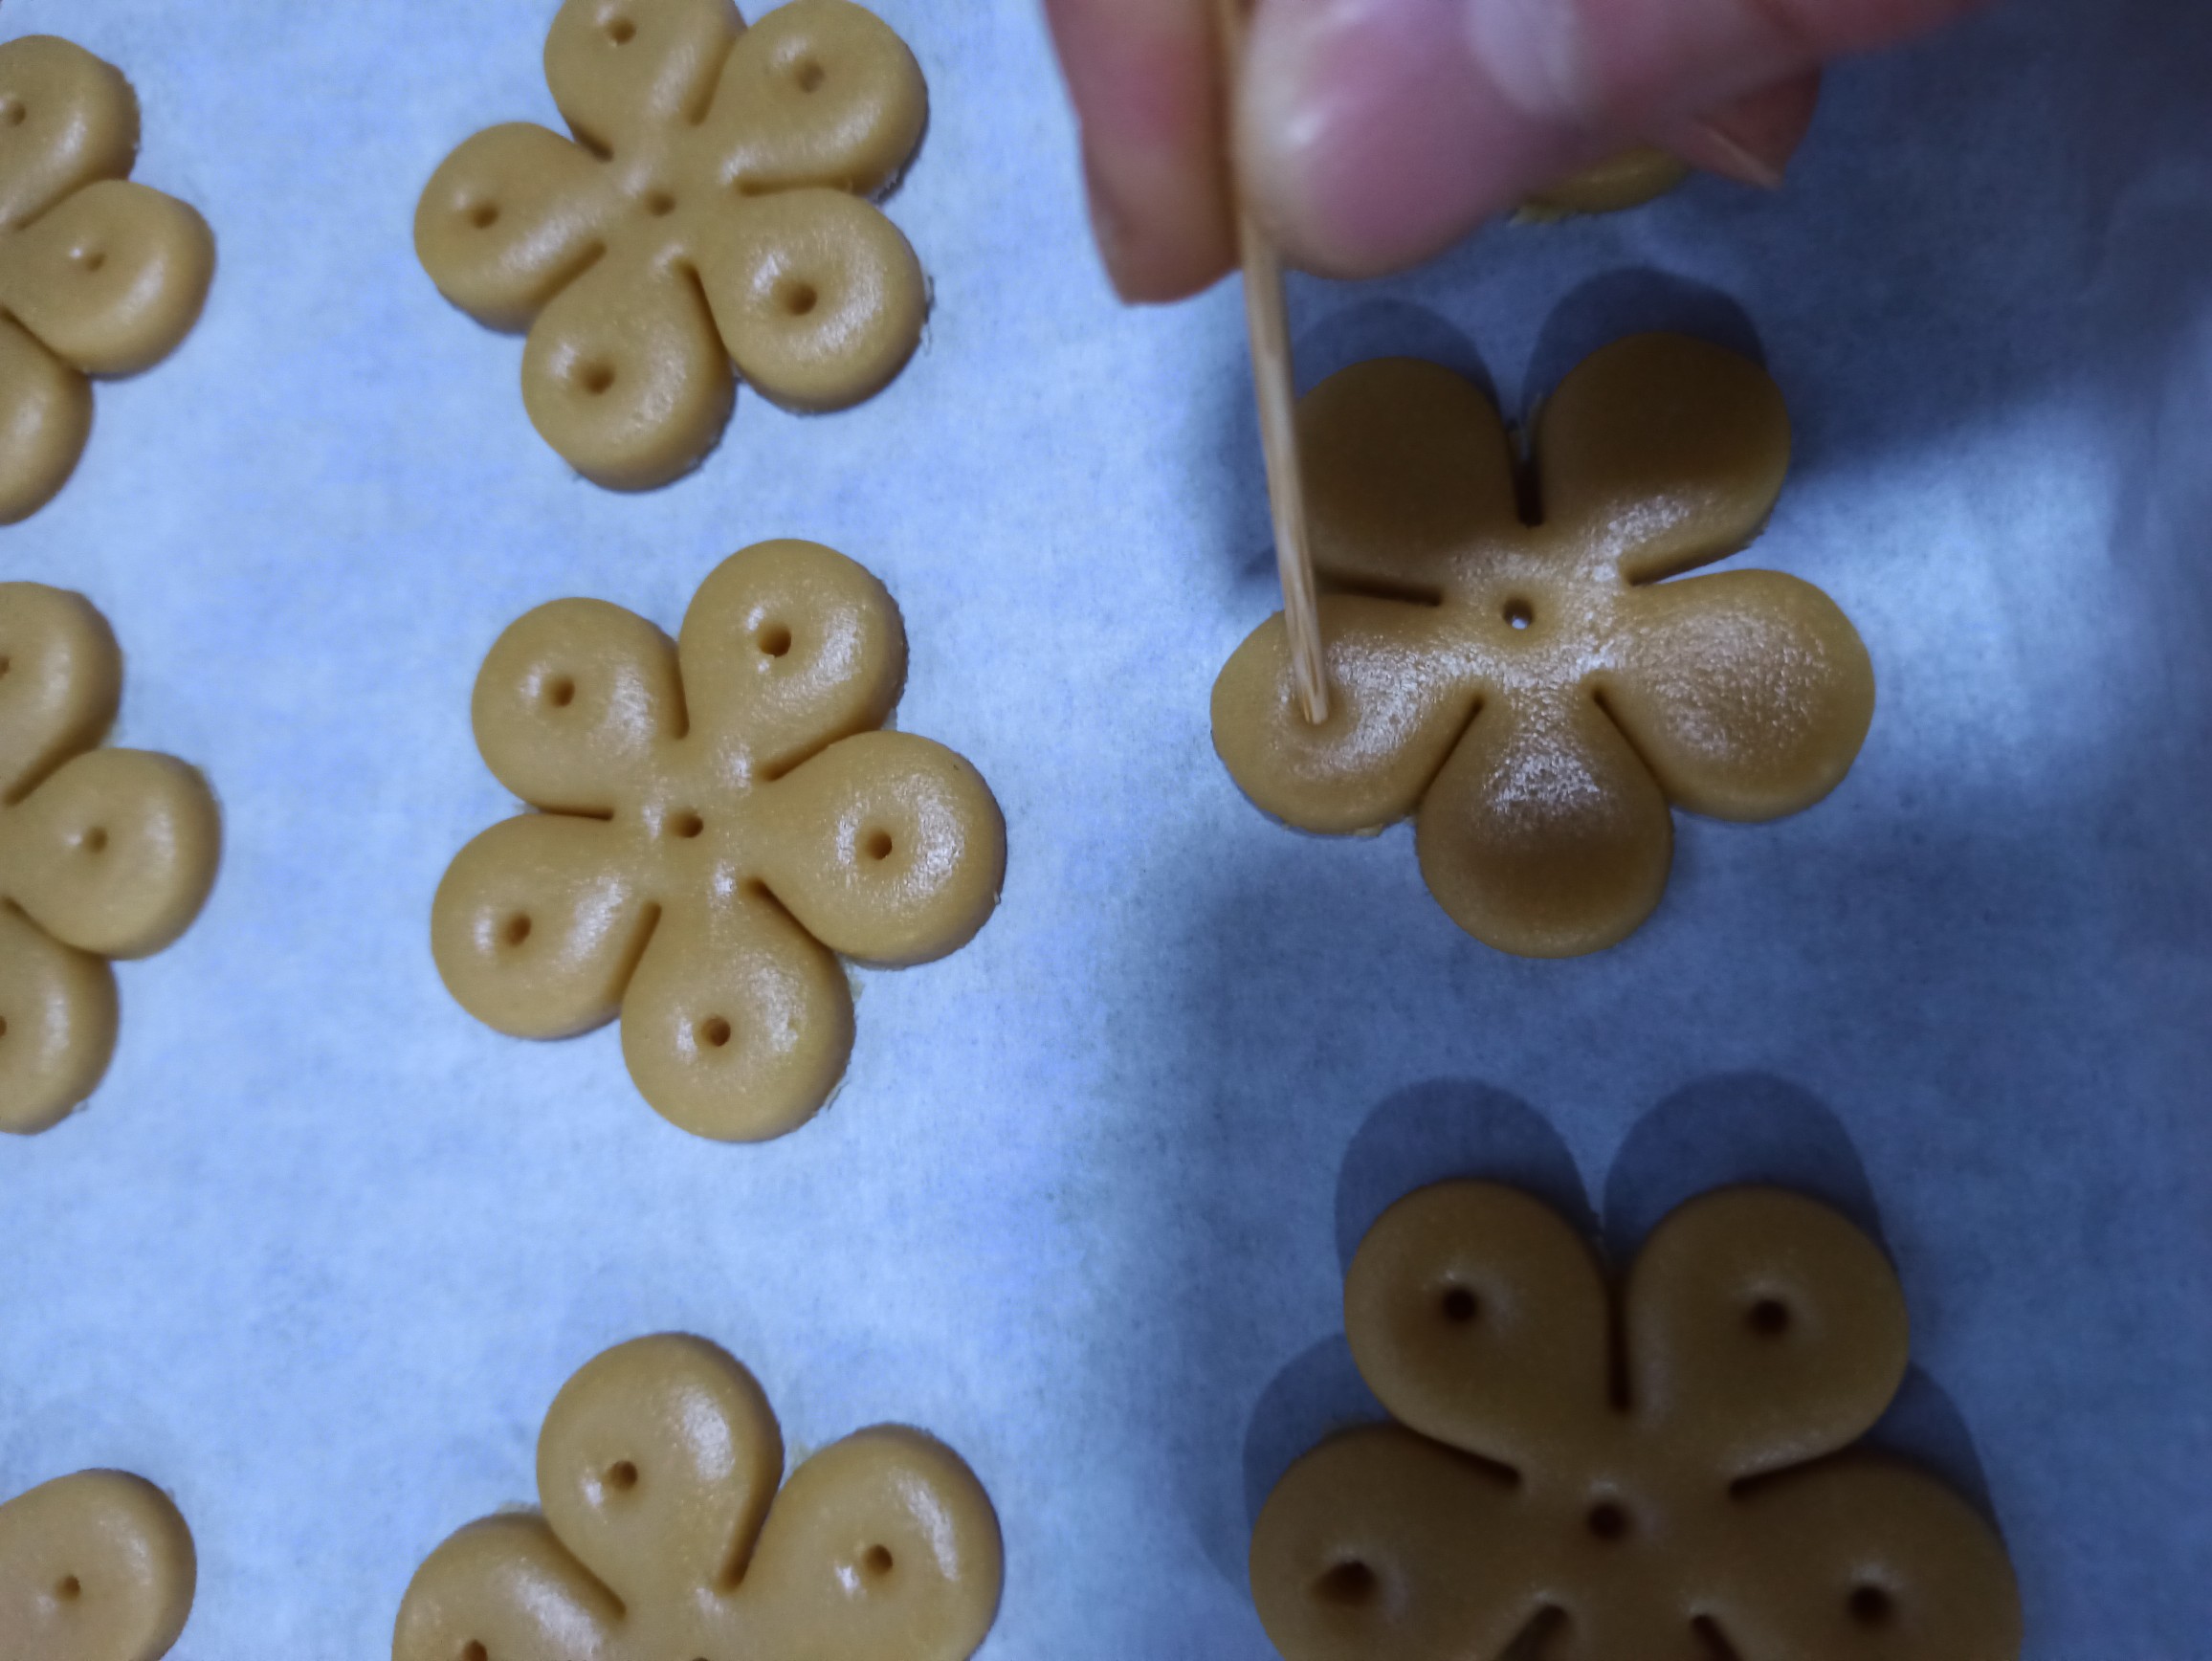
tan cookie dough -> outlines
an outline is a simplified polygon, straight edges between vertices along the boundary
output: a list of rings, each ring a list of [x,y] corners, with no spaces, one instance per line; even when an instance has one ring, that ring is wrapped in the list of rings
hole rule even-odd
[[[1557,1214],[1515,1189],[1461,1181],[1420,1190],[1389,1210],[1359,1249],[1344,1285],[1346,1337],[1362,1376],[1398,1424],[1339,1433],[1296,1462],[1262,1508],[1250,1551],[1253,1592],[1267,1632],[1288,1661],[1450,1661],[1539,1653],[1545,1661],[2015,1661],[2023,1639],[2017,1587],[2003,1546],[1974,1510],[1936,1479],[1899,1461],[1850,1449],[1889,1406],[1907,1367],[1907,1317],[1898,1280],[1874,1243],[1825,1206],[1770,1188],[1721,1189],[1688,1203],[1656,1229],[1614,1296],[1591,1249]]]
[[[941,957],[968,941],[993,911],[1005,866],[1004,820],[984,780],[965,760],[928,739],[884,730],[903,688],[907,645],[896,603],[869,571],[819,543],[787,541],[761,543],[727,559],[699,588],[675,644],[642,617],[595,600],[557,600],[514,623],[492,649],[475,688],[474,725],[482,755],[501,782],[539,811],[495,826],[461,852],[439,888],[432,914],[433,954],[448,986],[468,1011],[505,1033],[550,1038],[585,1031],[621,1015],[625,1059],[649,1103],[698,1136],[752,1141],[796,1129],[826,1101],[848,1063],[854,1012],[837,956],[899,966]]]
[[[47,1129],[91,1094],[107,1067],[117,1035],[117,995],[108,959],[148,956],[172,942],[195,918],[212,886],[221,827],[213,797],[197,770],[165,754],[98,747],[120,705],[122,655],[104,618],[80,595],[33,583],[0,583],[0,1131],[26,1133]]]
[[[1307,723],[1294,695],[1280,615],[1248,637],[1222,672],[1211,698],[1214,744],[1237,784],[1261,808],[1308,831],[1351,834],[1416,815],[1416,847],[1428,888],[1460,927],[1496,948],[1558,958],[1602,949],[1634,931],[1660,901],[1671,859],[1670,804],[1727,820],[1763,821],[1812,806],[1843,780],[1869,729],[1875,693],[1868,654],[1849,622],[1821,590],[1785,574],[1747,569],[1668,582],[1741,548],[1764,526],[1789,463],[1789,427],[1779,390],[1758,366],[1725,350],[1679,336],[1645,335],[1606,347],[1571,373],[1536,419],[1530,522],[1522,519],[1512,444],[1496,410],[1478,389],[1449,370],[1413,360],[1378,360],[1345,369],[1311,392],[1298,410],[1332,708],[1320,726]]]
[[[542,437],[586,477],[613,489],[650,489],[693,468],[719,437],[733,400],[732,366],[771,401],[801,410],[839,410],[870,397],[892,380],[917,348],[928,300],[923,274],[904,235],[867,200],[893,184],[919,143],[927,115],[926,85],[910,51],[883,22],[847,0],[794,0],[747,30],[730,0],[565,0],[545,47],[546,79],[576,142],[525,122],[496,126],[470,139],[440,166],[421,196],[414,232],[420,260],[446,298],[488,326],[528,333],[521,370],[525,407]]]
[[[50,1481],[0,1506],[0,1655],[11,1661],[155,1661],[169,1650],[187,1623],[195,1591],[196,1559],[190,1533],[172,1502],[150,1483],[118,1471],[90,1471]]]
[[[817,1657],[838,1661],[966,1661],[994,1623],[1004,1575],[1000,1529],[988,1496],[958,1454],[920,1431],[895,1426],[862,1430],[804,1460],[778,1493],[785,1457],[777,1423],[753,1376],[719,1347],[697,1338],[665,1334],[627,1342],[592,1360],[564,1385],[545,1417],[536,1465],[542,1514],[501,1513],[467,1526],[441,1544],[417,1572],[398,1613],[393,1661],[673,1661]]]
[[[139,143],[139,109],[131,88],[119,71],[66,40],[34,34],[0,44],[0,524],[20,520],[47,502],[63,485],[86,444],[94,407],[87,375],[124,375],[147,368],[174,349],[198,318],[213,273],[214,247],[205,221],[188,206],[129,180]]]
[[[1615,212],[1641,206],[1673,190],[1689,176],[1689,166],[1668,152],[1654,147],[1640,147],[1610,157],[1535,194],[1524,205],[1524,216],[1537,220]]]

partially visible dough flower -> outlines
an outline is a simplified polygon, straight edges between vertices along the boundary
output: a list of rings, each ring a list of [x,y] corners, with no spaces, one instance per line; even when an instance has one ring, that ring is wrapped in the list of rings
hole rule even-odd
[[[455,857],[433,904],[432,949],[446,984],[471,1014],[516,1036],[567,1036],[622,1016],[625,1059],[648,1102],[685,1130],[723,1140],[764,1140],[792,1130],[820,1108],[844,1072],[852,1037],[852,1000],[835,954],[890,965],[931,961],[965,944],[993,911],[1006,860],[1003,818],[983,778],[959,755],[924,738],[883,730],[904,684],[906,643],[896,606],[874,575],[826,546],[788,541],[758,544],[727,559],[698,589],[675,645],[647,620],[601,601],[563,599],[525,614],[496,642],[475,688],[474,727],[486,763],[516,794],[542,810],[493,827]]]
[[[1647,334],[1605,347],[1568,376],[1537,418],[1526,519],[1508,434],[1489,399],[1452,371],[1416,360],[1373,360],[1332,376],[1298,410],[1333,709],[1325,723],[1309,725],[1293,691],[1282,618],[1267,622],[1233,653],[1213,690],[1213,741],[1235,781],[1259,807],[1301,829],[1338,834],[1372,830],[1415,813],[1418,855],[1430,891],[1460,926],[1495,948],[1553,958],[1601,950],[1633,932],[1660,901],[1672,855],[1670,803],[1727,820],[1767,820],[1815,804],[1847,773],[1870,722],[1875,689],[1867,653],[1848,621],[1823,592],[1786,574],[1750,569],[1664,582],[1739,549],[1764,526],[1787,468],[1790,432],[1778,389],[1759,368],[1729,352],[1684,337]]]
[[[994,1623],[1004,1572],[999,1526],[988,1497],[960,1456],[921,1431],[888,1425],[859,1431],[807,1458],[781,1487],[785,1456],[775,1416],[751,1374],[719,1347],[697,1338],[663,1334],[626,1342],[596,1357],[566,1383],[547,1414],[538,1446],[537,1479],[543,1514],[500,1513],[466,1526],[438,1547],[413,1577],[396,1622],[393,1661],[674,1661],[813,1657],[845,1661],[965,1661]]]
[[[0,45],[0,524],[26,519],[62,487],[85,446],[93,413],[87,375],[125,375],[148,367],[174,350],[199,316],[211,278],[215,250],[207,225],[188,205],[128,180],[138,147],[140,110],[122,73],[66,40],[33,34]]]
[[[440,166],[423,192],[414,226],[418,256],[444,296],[488,326],[529,333],[521,366],[524,405],[542,437],[585,476],[611,489],[649,489],[690,470],[719,437],[733,400],[732,365],[763,395],[796,410],[839,410],[874,394],[900,370],[918,344],[928,300],[922,272],[903,234],[865,198],[888,188],[919,144],[927,114],[926,86],[910,51],[885,24],[848,0],[794,0],[747,31],[731,0],[565,0],[545,47],[546,80],[576,142],[531,123],[503,123],[472,137]]]
[[[1714,1656],[1848,1661],[2016,1661],[2022,1639],[2018,1590],[2002,1545],[1973,1509],[1930,1474],[1852,1447],[1888,1407],[1908,1363],[1907,1315],[1896,1276],[1872,1242],[1825,1206],[1771,1188],[1722,1188],[1688,1203],[1655,1229],[1614,1296],[1592,1251],[1555,1212],[1515,1188],[1456,1181],[1417,1191],[1390,1209],[1360,1247],[1344,1285],[1346,1337],[1362,1376],[1397,1422],[1336,1435],[1294,1463],[1261,1510],[1251,1548],[1251,1581],[1261,1621],[1288,1661],[1448,1661],[1539,1653],[1548,1661],[1712,1661]]]
[[[29,583],[0,584],[0,1131],[26,1133],[47,1129],[93,1092],[112,1056],[118,1025],[117,991],[107,959],[144,957],[173,942],[197,915],[214,881],[221,826],[213,797],[197,770],[165,754],[98,747],[119,706],[123,660],[104,617],[78,594]]]
[[[158,1661],[177,1640],[189,1615],[196,1583],[196,1557],[189,1530],[173,1503],[152,1484],[122,1472],[95,1470],[52,1480],[0,1506],[0,1655],[24,1661]]]

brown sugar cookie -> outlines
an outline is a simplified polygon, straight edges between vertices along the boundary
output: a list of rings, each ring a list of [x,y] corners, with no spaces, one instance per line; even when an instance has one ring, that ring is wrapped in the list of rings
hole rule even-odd
[[[1533,219],[1550,219],[1620,211],[1646,204],[1676,188],[1692,171],[1688,165],[1665,150],[1648,146],[1626,151],[1589,166],[1531,196],[1523,205],[1523,215]]]
[[[448,299],[492,328],[529,332],[521,367],[525,407],[542,436],[580,473],[609,489],[645,489],[672,480],[697,464],[720,435],[733,400],[732,367],[766,398],[798,410],[840,410],[872,396],[895,377],[918,345],[928,299],[922,272],[904,235],[867,199],[891,186],[918,146],[926,122],[927,88],[910,51],[883,22],[847,0],[794,0],[747,30],[730,0],[565,0],[545,47],[546,79],[575,142],[530,123],[496,125],[468,141],[436,170],[419,203],[414,233],[420,261]]]
[[[215,251],[208,227],[191,207],[129,180],[139,142],[139,108],[129,84],[118,70],[66,40],[34,34],[0,44],[0,524],[24,520],[60,490],[85,446],[93,413],[87,375],[124,375],[147,368],[172,351],[198,319],[211,278]]]
[[[2014,1661],[2023,1641],[2017,1588],[2003,1546],[1976,1513],[1939,1481],[1901,1462],[1850,1449],[1889,1406],[1907,1366],[1907,1316],[1897,1277],[1873,1243],[1828,1207],[1775,1189],[1723,1188],[1692,1201],[1661,1222],[1613,1296],[1592,1250],[1554,1212],[1516,1189],[1459,1181],[1417,1191],[1384,1214],[1359,1250],[1345,1281],[1345,1332],[1361,1375],[1398,1423],[1338,1434],[1295,1462],[1261,1510],[1251,1546],[1251,1581],[1262,1624],[1288,1661],[1449,1661],[1529,1654],[1550,1661],[1712,1661],[1716,1655],[1829,1661]]]
[[[121,702],[122,658],[105,618],[78,594],[30,583],[0,584],[0,1131],[26,1133],[48,1129],[91,1094],[106,1069],[117,1036],[117,994],[107,959],[145,957],[171,943],[192,922],[211,888],[218,858],[221,824],[213,797],[197,770],[165,754],[98,747]]]
[[[23,1661],[156,1661],[174,1645],[188,1617],[195,1590],[196,1558],[189,1531],[174,1505],[159,1489],[136,1476],[114,1471],[87,1471],[43,1484],[0,1506],[0,1655]]]
[[[817,543],[786,541],[760,543],[727,559],[698,589],[675,644],[637,615],[595,600],[559,600],[519,619],[493,647],[475,688],[474,727],[484,759],[509,789],[540,810],[498,825],[463,849],[439,887],[432,914],[432,950],[447,986],[469,1012],[510,1035],[557,1038],[622,1018],[624,1053],[638,1088],[656,1111],[696,1135],[746,1141],[781,1136],[811,1117],[843,1075],[852,1036],[852,1001],[836,955],[896,966],[934,960],[967,942],[993,911],[1005,866],[1004,820],[983,778],[959,755],[926,739],[884,730],[903,687],[907,645],[896,606],[879,582],[855,563]]]
[[[1215,747],[1242,790],[1262,809],[1304,830],[1342,835],[1416,815],[1416,848],[1429,890],[1460,927],[1496,948],[1534,957],[1576,956],[1613,944],[1637,928],[1661,898],[1671,858],[1671,804],[1727,820],[1768,820],[1815,804],[1845,777],[1867,733],[1875,696],[1869,656],[1849,622],[1824,593],[1790,575],[1749,569],[1668,582],[1739,549],[1762,529],[1787,469],[1790,432],[1779,391],[1759,367],[1726,350],[1679,336],[1642,335],[1603,349],[1569,375],[1536,419],[1527,520],[1507,429],[1486,396],[1452,371],[1414,360],[1377,360],[1340,371],[1303,399],[1298,415],[1332,705],[1327,721],[1309,725],[1295,698],[1282,617],[1266,622],[1233,653],[1213,689]]]
[[[417,1572],[399,1609],[393,1661],[746,1661],[746,1657],[835,1657],[837,1661],[966,1661],[994,1623],[1003,1575],[1001,1532],[989,1498],[961,1457],[920,1430],[886,1426],[859,1431],[804,1460],[778,1493],[785,1457],[777,1423],[757,1382],[737,1361],[702,1339],[668,1334],[628,1341],[589,1362],[560,1391],[542,1426],[536,1465],[542,1514],[501,1513],[466,1526],[437,1548]]]

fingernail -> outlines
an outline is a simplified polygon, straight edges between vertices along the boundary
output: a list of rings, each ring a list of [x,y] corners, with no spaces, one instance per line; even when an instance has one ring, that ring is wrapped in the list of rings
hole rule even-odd
[[[1090,225],[1108,278],[1120,298],[1129,299],[1129,235],[1130,216],[1117,198],[1088,144],[1082,152]]]
[[[1465,32],[1474,55],[1500,95],[1525,114],[1541,120],[1582,122],[1592,117],[1589,77],[1578,8],[1554,0],[1466,0]]]
[[[1783,186],[1789,152],[1785,147],[1778,156],[1764,156],[1713,120],[1699,120],[1684,129],[1675,147],[1691,165],[1742,184],[1766,190],[1778,190]]]

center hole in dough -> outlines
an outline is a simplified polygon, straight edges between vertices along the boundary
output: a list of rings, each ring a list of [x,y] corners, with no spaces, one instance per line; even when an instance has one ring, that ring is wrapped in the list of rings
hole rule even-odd
[[[107,831],[102,827],[92,827],[79,837],[78,845],[85,853],[96,854],[102,853],[108,848],[109,839]]]
[[[10,670],[11,659],[7,655],[0,653],[0,677],[4,677]]]
[[[1629,1519],[1624,1508],[1610,1501],[1604,1501],[1593,1506],[1586,1517],[1586,1524],[1591,1534],[1599,1539],[1610,1542],[1622,1539],[1628,1533]]]
[[[0,1016],[0,1040],[6,1037],[8,1030],[8,1024],[5,1016]]]
[[[20,101],[11,99],[0,99],[0,124],[11,127],[21,125],[27,118],[27,109]]]
[[[1883,1587],[1869,1583],[1863,1583],[1854,1588],[1848,1600],[1847,1606],[1851,1618],[1862,1627],[1876,1628],[1888,1625],[1894,1614],[1894,1601]]]
[[[626,44],[633,38],[636,33],[635,25],[626,17],[616,17],[606,23],[605,30],[608,39],[613,44],[619,46]]]
[[[613,365],[596,360],[578,364],[573,373],[574,384],[587,395],[596,396],[603,394],[610,388],[616,379]]]
[[[890,1574],[895,1566],[895,1561],[892,1552],[885,1546],[879,1543],[869,1546],[862,1556],[860,1564],[864,1572],[872,1579],[880,1579]]]
[[[470,1640],[460,1651],[460,1661],[489,1661],[489,1655],[486,1648],[479,1640]]]
[[[694,809],[681,809],[670,815],[666,822],[667,834],[679,839],[695,839],[704,831],[704,822],[702,816]]]
[[[732,1036],[732,1026],[726,1018],[717,1015],[704,1018],[697,1024],[697,1034],[699,1042],[704,1048],[720,1049],[728,1045]]]
[[[889,832],[879,828],[867,832],[862,841],[863,851],[869,859],[879,862],[888,858],[894,851],[894,841]]]
[[[757,631],[755,638],[759,650],[767,656],[782,657],[789,652],[793,643],[792,632],[787,626],[778,623],[764,623]]]
[[[103,268],[106,261],[104,251],[94,249],[80,249],[72,250],[71,258],[80,271],[87,274],[97,273]]]
[[[532,932],[532,920],[527,914],[516,914],[507,919],[500,930],[500,938],[509,947],[519,947],[526,941]]]
[[[636,1465],[629,1460],[615,1462],[607,1472],[606,1480],[607,1486],[619,1493],[628,1493],[637,1486],[639,1474]]]
[[[814,285],[799,278],[786,277],[778,281],[774,288],[772,298],[775,305],[787,316],[794,318],[804,317],[811,313],[819,302],[819,295]]]
[[[656,217],[664,216],[674,211],[676,205],[675,197],[666,191],[656,189],[647,193],[643,201],[649,213]]]
[[[1447,1320],[1458,1326],[1472,1323],[1479,1313],[1479,1302],[1471,1290],[1459,1286],[1453,1286],[1447,1289],[1440,1298],[1440,1310]]]
[[[499,209],[496,204],[487,202],[474,205],[465,210],[469,223],[476,229],[487,229],[496,223],[499,216]]]
[[[82,1589],[80,1582],[77,1577],[73,1574],[64,1576],[55,1585],[55,1592],[57,1599],[64,1602],[75,1602],[80,1597]]]
[[[1534,608],[1524,599],[1515,598],[1507,601],[1502,609],[1503,618],[1510,627],[1517,631],[1525,631],[1534,623]]]
[[[558,675],[551,678],[545,683],[544,694],[545,701],[554,708],[566,708],[572,703],[576,691],[575,681],[567,675]]]
[[[1315,1597],[1321,1602],[1350,1608],[1364,1606],[1372,1600],[1378,1588],[1377,1577],[1369,1565],[1360,1560],[1346,1560],[1332,1565],[1314,1583]]]
[[[819,62],[809,56],[800,59],[793,67],[793,80],[801,92],[809,94],[819,89],[827,78],[827,72]]]
[[[1791,1324],[1791,1316],[1788,1307],[1778,1298],[1764,1297],[1755,1302],[1747,1312],[1746,1321],[1751,1331],[1761,1337],[1770,1338],[1778,1337],[1786,1332]]]

